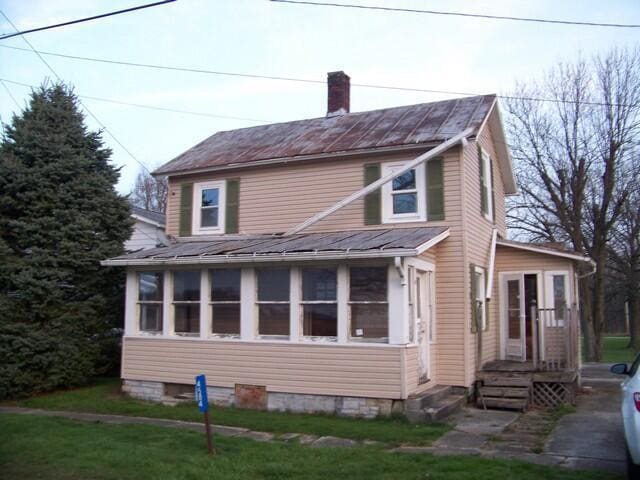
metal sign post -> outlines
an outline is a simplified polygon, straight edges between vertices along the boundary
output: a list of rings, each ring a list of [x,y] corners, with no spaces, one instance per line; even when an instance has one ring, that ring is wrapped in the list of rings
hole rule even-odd
[[[209,409],[206,382],[206,378],[204,374],[196,376],[195,391],[195,397],[200,411],[204,413],[204,418],[207,442],[208,450],[209,454],[214,454],[214,450],[209,415]]]

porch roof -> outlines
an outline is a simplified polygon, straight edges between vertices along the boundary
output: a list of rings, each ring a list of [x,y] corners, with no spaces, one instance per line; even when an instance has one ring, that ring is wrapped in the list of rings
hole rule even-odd
[[[180,241],[167,246],[144,250],[105,260],[100,263],[105,266],[114,266],[174,264],[229,263],[337,259],[374,258],[388,257],[417,256],[449,236],[448,227],[419,227],[417,228],[402,228],[296,234],[292,235],[223,235],[200,241]]]
[[[505,247],[509,247],[543,254],[562,257],[574,260],[593,264],[593,260],[589,257],[580,253],[581,252],[571,251],[545,244],[521,242],[499,238],[496,240],[496,245]]]

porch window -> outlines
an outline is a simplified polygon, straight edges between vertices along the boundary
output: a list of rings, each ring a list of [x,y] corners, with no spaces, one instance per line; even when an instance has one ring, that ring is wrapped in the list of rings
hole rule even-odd
[[[261,269],[257,270],[257,297],[258,319],[258,335],[289,336],[290,332],[290,273],[289,269],[277,269]]]
[[[155,272],[138,272],[138,299],[139,321],[139,330],[144,332],[161,333],[163,326],[163,272],[153,271]]]
[[[566,283],[567,276],[563,274],[553,274],[552,279],[553,305],[555,321],[555,325],[548,325],[551,326],[557,326],[559,327],[564,326],[567,314],[567,292]]]
[[[194,232],[202,234],[207,233],[222,233],[224,226],[224,212],[225,182],[223,181],[200,183],[194,185],[194,197],[193,220]]]
[[[420,165],[415,168],[404,173],[383,186],[383,209],[385,222],[419,221],[424,220],[426,215],[425,187],[426,185],[425,180],[424,165]],[[397,171],[403,168],[403,164],[393,164],[389,165],[384,165],[384,175]]]
[[[487,329],[486,302],[486,293],[485,272],[484,268],[475,266],[474,277],[475,287],[474,285],[475,297],[474,308],[476,309],[475,318],[477,321],[477,327],[484,331]]]
[[[387,284],[387,267],[350,267],[349,272],[350,335],[352,339],[371,339],[386,340],[388,336],[388,307]]]
[[[198,334],[200,330],[200,295],[201,275],[200,271],[188,270],[190,271],[175,271],[173,274],[173,301],[174,323],[174,332],[178,334],[191,335]]]
[[[303,268],[302,273],[302,295],[303,335],[307,337],[337,337],[337,272],[335,268]]]
[[[210,283],[211,287],[210,296],[210,303],[212,315],[212,328],[211,333],[218,335],[240,335],[240,283],[241,269],[215,269],[210,271]]]

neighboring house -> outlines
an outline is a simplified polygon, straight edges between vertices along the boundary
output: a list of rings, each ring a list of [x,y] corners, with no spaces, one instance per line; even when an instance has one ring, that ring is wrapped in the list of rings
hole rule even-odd
[[[132,234],[129,240],[125,241],[125,251],[132,252],[144,249],[154,248],[170,244],[165,233],[165,215],[161,213],[147,210],[138,207],[132,206],[132,216],[135,221]]]
[[[216,133],[156,171],[170,178],[166,233],[175,239],[171,245],[107,260],[104,265],[127,267],[127,305],[122,367],[123,388],[134,396],[156,400],[192,389],[195,374],[206,373],[211,397],[220,404],[300,411],[323,411],[369,416],[401,409],[417,418],[431,418],[433,412],[447,412],[482,385],[480,400],[488,405],[524,408],[532,395],[542,404],[569,399],[576,379],[578,351],[576,265],[590,260],[578,253],[506,240],[505,196],[518,194],[496,96],[487,95],[349,114],[349,77],[342,72],[329,73],[328,116]]]

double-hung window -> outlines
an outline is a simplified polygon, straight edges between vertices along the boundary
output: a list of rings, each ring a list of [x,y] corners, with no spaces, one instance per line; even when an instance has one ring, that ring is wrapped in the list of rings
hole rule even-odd
[[[335,268],[302,268],[302,297],[303,333],[304,337],[337,337],[337,272]]]
[[[139,321],[139,331],[153,333],[161,333],[163,326],[163,272],[159,271],[138,272],[138,299]]]
[[[423,221],[426,219],[425,180],[425,176],[424,165],[422,164],[400,175],[389,182],[382,187],[383,197],[383,217],[385,222]],[[403,164],[387,164],[383,166],[383,175],[398,171],[403,168]]]
[[[492,164],[490,156],[484,149],[480,148],[480,177],[481,199],[481,209],[483,214],[488,220],[493,221],[493,191],[491,166]]]
[[[195,234],[204,234],[208,233],[215,234],[224,232],[225,218],[225,207],[224,203],[225,193],[225,181],[214,181],[216,182],[198,183],[194,185],[193,229]]]
[[[362,339],[383,341],[388,339],[388,321],[387,266],[354,266],[349,269],[350,338],[355,339]]]
[[[486,306],[486,290],[485,269],[481,267],[476,266],[474,270],[473,280],[475,283],[474,287],[475,295],[474,303],[472,307],[475,308],[475,313],[473,317],[476,319],[477,323],[476,327],[483,331],[487,329]]]
[[[261,336],[289,336],[290,332],[290,272],[288,268],[267,268],[256,270],[257,274],[257,298],[258,320],[258,334]]]
[[[241,273],[241,269],[215,269],[210,271],[210,283],[211,287],[210,296],[211,314],[212,328],[211,333],[218,335],[232,335],[236,336],[240,334],[240,293]]]
[[[174,331],[176,334],[189,335],[194,335],[200,333],[200,298],[201,272],[192,270],[173,271],[173,302],[174,324]]]

